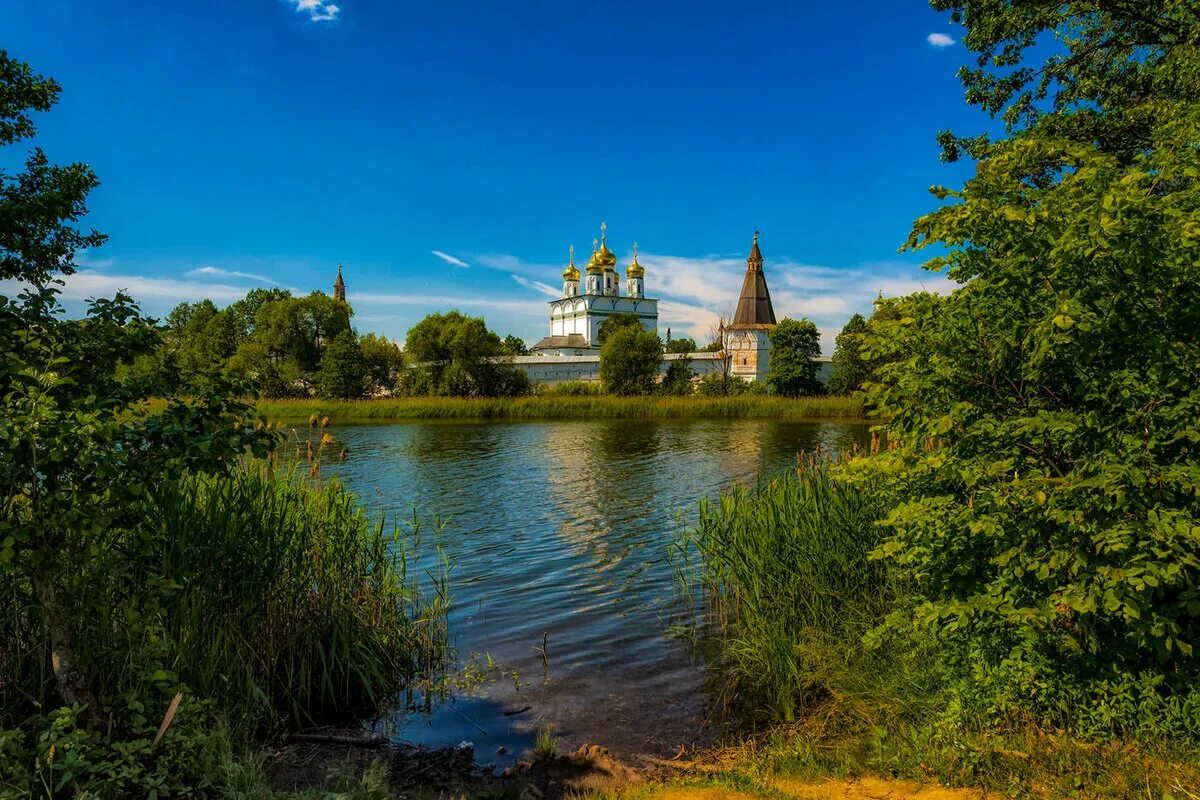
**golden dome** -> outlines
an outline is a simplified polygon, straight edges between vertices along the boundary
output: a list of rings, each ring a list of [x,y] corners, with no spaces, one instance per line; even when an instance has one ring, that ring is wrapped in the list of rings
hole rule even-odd
[[[605,271],[615,271],[617,260],[614,254],[607,248],[606,241],[606,223],[601,222],[601,236],[599,249],[595,254],[594,258],[602,266]]]
[[[580,281],[580,272],[574,264],[573,255],[574,250],[573,245],[569,249],[569,265],[563,272],[563,279],[566,281]]]
[[[637,245],[636,241],[633,245],[633,256],[631,264],[627,267],[627,275],[631,278],[644,278],[645,270],[640,264],[637,259]]]
[[[592,255],[585,268],[589,274],[599,274],[604,272],[604,266],[599,260],[599,253],[596,249],[597,242],[594,239],[593,244],[593,250]]]

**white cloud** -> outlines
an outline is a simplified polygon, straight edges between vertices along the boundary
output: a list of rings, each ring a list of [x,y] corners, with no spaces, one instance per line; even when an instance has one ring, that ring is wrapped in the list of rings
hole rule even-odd
[[[548,297],[557,299],[562,296],[561,290],[547,284],[543,282],[531,280],[515,273],[510,275],[515,281],[521,285],[535,290]]]
[[[219,302],[232,302],[245,296],[247,289],[227,284],[133,275],[121,275],[102,273],[90,270],[81,270],[64,278],[60,296],[65,300],[84,301],[99,297],[111,297],[118,291],[124,291],[138,301],[149,300],[168,300],[174,302],[198,300],[206,298]],[[19,285],[14,281],[0,282],[0,291],[11,291]]]
[[[327,22],[336,20],[342,10],[339,6],[324,0],[286,0],[294,9],[298,13],[306,13],[312,22]]]
[[[932,32],[926,37],[926,41],[932,46],[938,48],[943,48],[953,46],[957,41],[949,35],[944,33]]]
[[[454,266],[464,268],[469,268],[469,264],[459,258],[438,250],[431,250],[432,254],[443,261]]]
[[[268,276],[254,273],[249,273],[233,270],[227,270],[220,268],[209,266],[189,270],[186,275],[190,277],[242,278],[272,285],[278,285],[274,279]]]
[[[387,305],[418,306],[426,309],[428,313],[443,312],[456,308],[489,308],[544,317],[548,326],[549,314],[548,305],[540,301],[512,300],[501,300],[491,296],[482,296],[476,297],[464,296],[404,294],[385,294],[372,292],[367,294],[348,293],[348,300],[353,306],[383,304]]]

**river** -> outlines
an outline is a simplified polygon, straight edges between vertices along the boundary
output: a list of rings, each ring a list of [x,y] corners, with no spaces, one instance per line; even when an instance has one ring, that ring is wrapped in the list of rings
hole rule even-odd
[[[704,716],[703,676],[683,643],[666,635],[675,580],[666,554],[680,523],[694,518],[698,499],[788,468],[801,450],[845,448],[866,441],[867,426],[859,423],[750,420],[575,420],[538,422],[414,422],[340,427],[332,432],[349,451],[348,462],[333,467],[372,510],[410,518],[414,505],[426,520],[437,515],[448,522],[440,534],[423,536],[425,551],[436,539],[452,561],[450,632],[461,661],[486,654],[503,667],[476,692],[466,692],[426,714],[397,714],[387,726],[397,739],[434,747],[472,741],[479,761],[505,766],[528,747],[539,729],[550,724],[565,748],[599,742],[621,757],[644,753],[667,755],[704,740],[714,732]]]

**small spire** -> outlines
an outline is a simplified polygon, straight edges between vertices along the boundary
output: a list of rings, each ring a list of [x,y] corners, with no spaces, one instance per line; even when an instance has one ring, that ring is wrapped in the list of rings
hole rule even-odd
[[[638,248],[638,244],[635,240],[632,247],[633,251],[633,260],[635,260],[636,262]]]
[[[600,227],[601,229],[601,244],[604,244],[606,241],[606,224],[603,220]]]
[[[598,239],[594,238],[593,241],[593,254],[597,253],[599,243]]]
[[[569,263],[571,267],[574,267],[574,248],[573,244],[569,246]]]

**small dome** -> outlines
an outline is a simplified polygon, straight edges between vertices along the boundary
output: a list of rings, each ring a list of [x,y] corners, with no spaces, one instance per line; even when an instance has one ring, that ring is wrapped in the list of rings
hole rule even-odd
[[[606,244],[602,239],[600,247],[596,254],[596,259],[607,271],[615,268],[617,260],[614,254],[607,248]]]
[[[574,264],[573,257],[574,250],[572,245],[569,251],[569,265],[562,273],[564,281],[580,281],[580,272]]]
[[[594,249],[592,255],[585,268],[589,274],[599,274],[604,272],[605,270],[604,264],[599,261],[599,252]]]
[[[633,278],[644,278],[645,271],[638,261],[637,256],[637,245],[635,241],[633,248],[633,256],[631,264],[627,267],[627,276]]]

